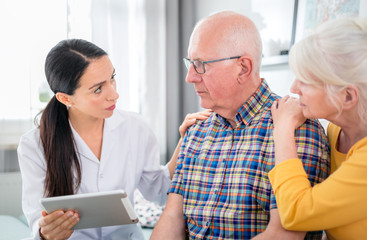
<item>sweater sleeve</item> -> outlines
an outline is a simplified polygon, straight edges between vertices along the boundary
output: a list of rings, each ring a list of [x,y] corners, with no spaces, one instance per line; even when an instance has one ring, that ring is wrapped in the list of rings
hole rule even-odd
[[[316,230],[332,228],[354,222],[365,218],[367,214],[367,191],[367,179],[366,175],[367,169],[367,139],[362,146],[353,148],[348,154],[347,159],[340,167],[323,182],[311,187],[301,161],[298,159],[290,159],[274,167],[269,173],[269,178],[274,190],[282,223],[285,228],[291,230]]]

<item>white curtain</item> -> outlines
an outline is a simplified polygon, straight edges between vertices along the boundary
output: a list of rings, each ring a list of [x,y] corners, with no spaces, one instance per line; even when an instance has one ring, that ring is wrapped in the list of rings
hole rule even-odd
[[[91,0],[91,41],[107,51],[116,70],[117,85],[120,96],[117,107],[121,109],[133,111],[140,113],[144,117],[155,133],[160,144],[161,159],[163,163],[167,160],[166,126],[166,103],[167,105],[166,92],[166,27],[165,0]]]

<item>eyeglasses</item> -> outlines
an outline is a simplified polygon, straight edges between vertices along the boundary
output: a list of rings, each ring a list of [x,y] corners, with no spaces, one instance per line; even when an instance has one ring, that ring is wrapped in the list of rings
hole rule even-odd
[[[191,64],[193,64],[195,71],[199,74],[203,74],[206,72],[205,68],[205,64],[210,63],[222,61],[226,60],[237,59],[241,57],[242,56],[233,56],[235,57],[224,58],[215,60],[205,61],[196,60],[192,60],[188,58],[183,58],[184,63],[187,69],[189,70]]]

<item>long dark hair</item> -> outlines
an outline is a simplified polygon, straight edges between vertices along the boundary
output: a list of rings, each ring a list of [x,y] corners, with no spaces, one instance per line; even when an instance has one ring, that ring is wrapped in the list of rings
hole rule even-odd
[[[44,188],[44,194],[46,197],[67,195],[74,194],[80,186],[81,180],[81,168],[74,139],[68,118],[69,118],[67,107],[61,103],[53,96],[42,113],[39,126],[40,130],[40,138],[43,146],[47,167]],[[68,39],[60,42],[54,47],[50,51],[47,56],[45,64],[45,72],[48,83],[51,89],[55,94],[59,92],[65,93],[72,96],[79,85],[80,79],[91,60],[99,58],[107,54],[106,52],[94,44],[84,40],[78,39]]]

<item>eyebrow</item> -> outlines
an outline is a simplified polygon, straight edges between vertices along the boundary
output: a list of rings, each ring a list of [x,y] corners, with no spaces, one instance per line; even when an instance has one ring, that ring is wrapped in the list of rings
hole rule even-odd
[[[89,90],[96,87],[101,85],[105,83],[107,81],[104,81],[97,83],[92,86],[89,88],[87,89]],[[115,73],[115,69],[114,69],[112,74],[111,77],[111,78],[114,77]]]
[[[100,82],[96,84],[95,84],[88,89],[89,90],[96,87],[101,85],[105,83],[107,81],[104,81]]]

